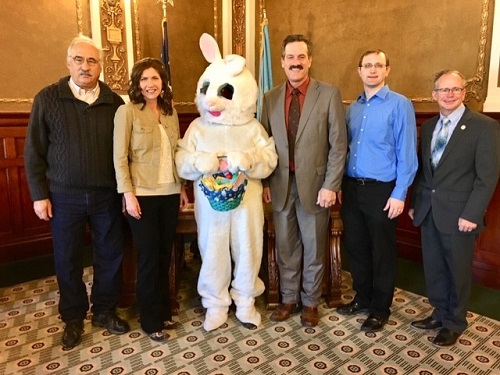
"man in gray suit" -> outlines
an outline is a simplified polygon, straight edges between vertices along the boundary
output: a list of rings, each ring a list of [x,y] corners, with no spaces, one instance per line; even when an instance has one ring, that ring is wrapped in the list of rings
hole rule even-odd
[[[312,43],[302,35],[289,35],[284,39],[281,50],[281,63],[288,81],[268,91],[264,98],[261,123],[274,138],[278,154],[278,166],[268,180],[264,192],[264,201],[272,204],[276,237],[277,257],[280,276],[280,290],[282,302],[270,317],[274,321],[285,321],[303,305],[301,319],[302,326],[312,327],[318,325],[319,317],[317,308],[321,294],[321,284],[324,271],[324,254],[326,245],[329,215],[329,208],[335,204],[341,185],[346,153],[346,130],[343,109],[339,89],[309,77],[309,71],[312,61]]]
[[[431,315],[423,319],[410,323],[414,328],[422,330],[441,329],[433,341],[434,345],[441,347],[453,345],[461,334],[467,328],[466,313],[471,287],[472,261],[476,236],[484,229],[484,214],[498,182],[500,164],[499,157],[500,132],[498,123],[490,118],[470,110],[462,104],[465,97],[465,78],[459,71],[444,70],[436,74],[432,96],[439,104],[440,114],[422,124],[419,154],[421,158],[418,174],[414,184],[409,214],[415,225],[421,225],[421,235],[424,270],[429,301],[434,309]]]

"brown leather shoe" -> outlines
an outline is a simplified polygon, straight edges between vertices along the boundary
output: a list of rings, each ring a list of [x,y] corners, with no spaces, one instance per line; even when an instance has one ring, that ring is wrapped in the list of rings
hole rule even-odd
[[[286,320],[295,312],[297,305],[296,303],[281,303],[271,315],[269,320],[276,322],[281,322]]]
[[[307,327],[316,327],[319,321],[319,315],[317,307],[314,307],[304,306],[302,311],[301,318],[300,316],[302,326]]]

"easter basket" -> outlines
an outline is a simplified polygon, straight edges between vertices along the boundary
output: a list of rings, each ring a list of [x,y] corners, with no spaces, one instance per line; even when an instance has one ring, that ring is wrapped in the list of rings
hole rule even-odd
[[[227,173],[219,173],[207,176],[201,179],[199,186],[207,198],[212,208],[217,211],[229,211],[238,207],[243,199],[246,190],[247,180],[242,172],[233,174]]]

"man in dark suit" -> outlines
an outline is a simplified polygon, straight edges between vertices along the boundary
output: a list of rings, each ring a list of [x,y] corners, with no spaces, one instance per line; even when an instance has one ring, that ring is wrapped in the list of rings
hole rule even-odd
[[[463,103],[465,96],[465,78],[459,71],[446,70],[437,73],[434,82],[433,98],[438,102],[440,114],[422,124],[419,154],[421,160],[417,177],[414,184],[409,214],[415,225],[421,226],[422,249],[425,276],[429,301],[434,309],[431,315],[423,319],[410,323],[414,328],[424,330],[441,329],[433,341],[434,345],[441,347],[453,345],[467,326],[466,316],[471,287],[472,261],[476,236],[484,229],[484,214],[497,184],[500,166],[499,155],[500,134],[499,123],[490,118],[470,110]]]
[[[280,290],[282,302],[270,317],[274,321],[284,321],[302,305],[301,324],[310,327],[318,325],[319,317],[317,308],[321,294],[321,283],[324,271],[324,253],[326,245],[329,216],[329,208],[336,203],[336,193],[340,190],[346,154],[346,130],[340,93],[337,88],[311,78],[308,73],[312,62],[312,43],[302,35],[288,35],[283,42],[281,52],[281,63],[288,80],[265,94],[261,120],[270,135],[274,137],[278,154],[278,166],[270,177],[264,190],[264,201],[272,204],[276,237],[277,257],[280,276]]]

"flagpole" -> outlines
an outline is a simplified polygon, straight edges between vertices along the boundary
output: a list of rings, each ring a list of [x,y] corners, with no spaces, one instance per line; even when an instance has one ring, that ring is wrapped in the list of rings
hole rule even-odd
[[[258,89],[259,89],[257,101],[257,119],[261,121],[263,99],[266,92],[270,90],[273,86],[273,84],[271,54],[269,35],[267,14],[265,4],[261,3],[264,5],[262,11],[262,18],[260,36],[261,36],[260,49],[259,79],[258,84]]]
[[[168,47],[168,35],[167,12],[167,3],[169,3],[173,6],[174,5],[173,0],[162,0],[163,15],[162,24],[162,49],[161,58],[164,64],[168,74],[168,85],[172,92],[172,82],[170,66],[170,61]]]
[[[166,21],[167,19],[167,0],[162,0],[163,16],[163,21]]]

